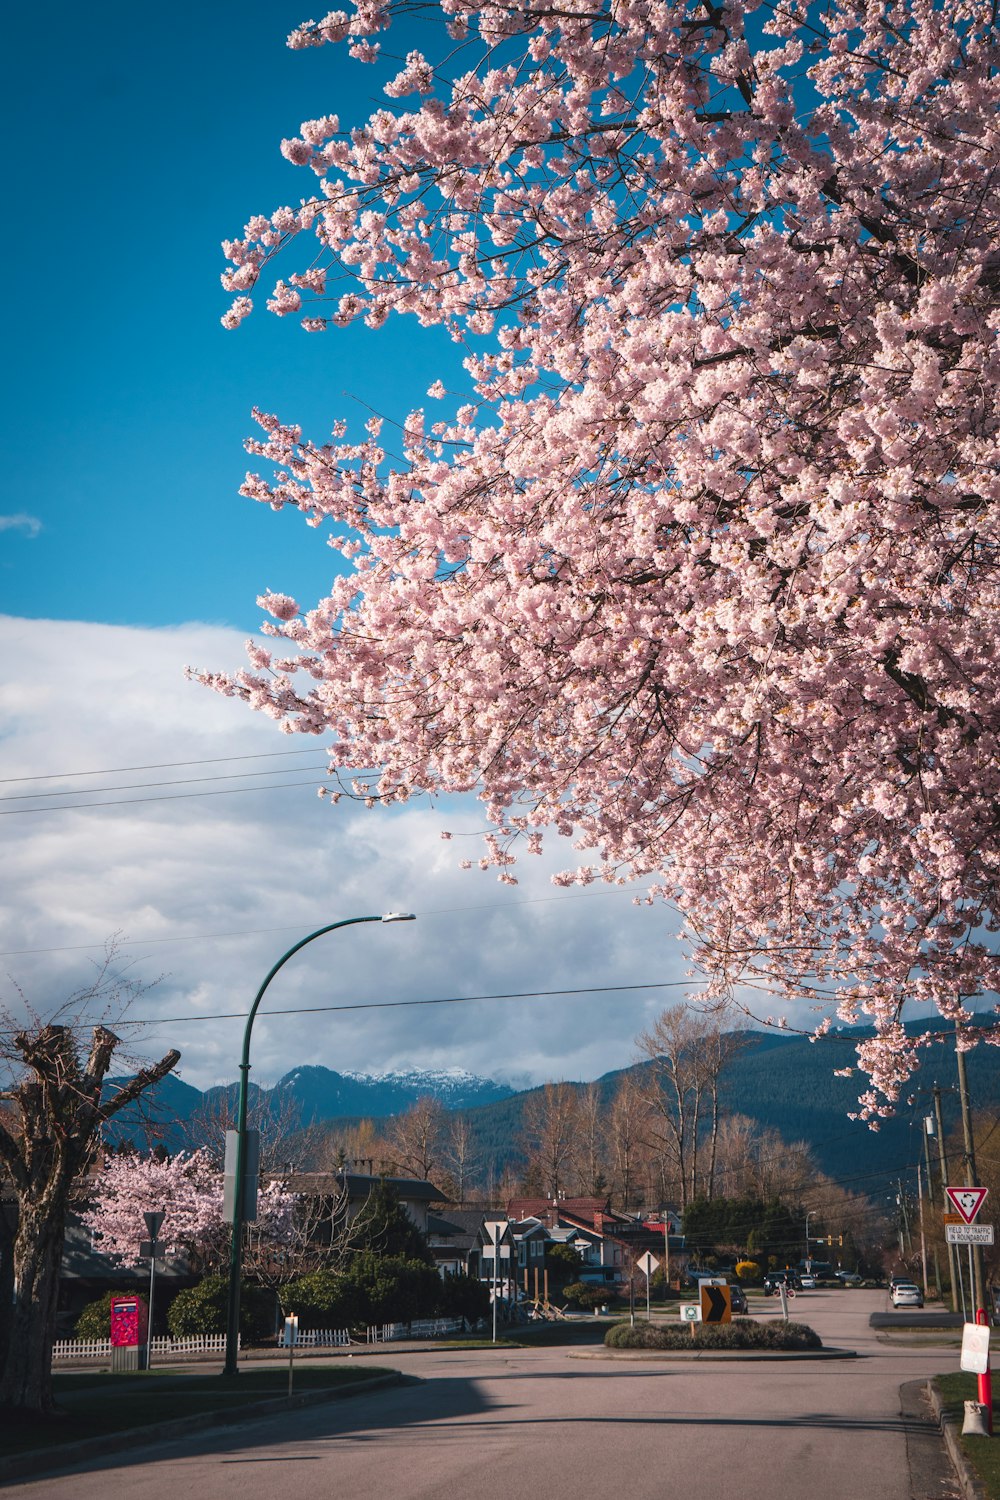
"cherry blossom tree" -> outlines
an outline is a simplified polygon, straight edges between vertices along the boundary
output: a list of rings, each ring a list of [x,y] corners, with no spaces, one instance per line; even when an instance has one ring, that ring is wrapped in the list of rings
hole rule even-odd
[[[89,1206],[81,1215],[82,1222],[91,1230],[101,1251],[129,1266],[141,1263],[140,1242],[149,1239],[143,1216],[149,1210],[165,1212],[158,1240],[164,1250],[184,1253],[204,1269],[224,1264],[232,1228],[223,1218],[223,1176],[206,1147],[163,1160],[131,1154],[108,1158],[89,1192]],[[252,1272],[271,1262],[279,1249],[285,1263],[294,1241],[295,1198],[276,1181],[270,1181],[258,1193],[257,1219],[247,1226],[247,1266]]]
[[[402,314],[445,329],[463,347],[467,389],[451,393],[438,378],[395,435],[376,416],[356,435],[339,422],[325,444],[267,413],[250,451],[276,472],[249,474],[242,493],[277,508],[296,506],[351,563],[325,599],[310,607],[274,590],[261,596],[276,651],[251,644],[249,671],[199,676],[303,734],[332,734],[332,792],[390,804],[420,792],[476,792],[492,825],[481,864],[509,882],[518,847],[537,854],[546,829],[573,837],[582,857],[565,882],[638,880],[682,909],[697,958],[723,997],[740,984],[801,998],[877,1030],[858,1052],[872,1079],[861,1113],[885,1113],[919,1058],[903,1007],[921,1001],[966,1026],[969,998],[998,990],[996,883],[1000,852],[996,674],[1000,233],[1000,42],[992,0],[830,0],[824,7],[731,0],[442,1],[419,51],[407,0],[361,0],[292,32],[294,49],[344,42],[356,60],[388,70],[387,103],[349,130],[333,115],[306,121],[281,150],[319,183],[299,207],[256,216],[226,248],[233,328],[279,257],[299,258],[265,294],[270,310],[315,332]]]
[[[165,1216],[157,1239],[164,1251],[187,1254],[207,1265],[224,1257],[227,1227],[223,1220],[223,1177],[213,1163],[209,1151],[203,1148],[162,1160],[132,1153],[107,1158],[89,1193],[89,1207],[80,1215],[82,1223],[92,1232],[98,1250],[129,1266],[141,1264],[140,1243],[149,1238],[143,1215],[149,1211],[162,1211]]]

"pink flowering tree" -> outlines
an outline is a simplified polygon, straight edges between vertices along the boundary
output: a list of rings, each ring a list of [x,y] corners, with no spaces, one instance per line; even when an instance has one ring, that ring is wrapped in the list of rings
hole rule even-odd
[[[1000,840],[997,690],[1000,311],[1000,49],[993,5],[985,0],[833,0],[825,7],[677,0],[551,6],[544,0],[444,0],[415,51],[408,3],[362,2],[293,31],[293,48],[338,44],[383,73],[386,104],[348,129],[333,115],[308,121],[281,149],[316,184],[299,206],[255,217],[226,248],[233,328],[261,286],[269,308],[315,332],[402,314],[445,328],[464,350],[465,388],[450,393],[439,378],[387,446],[379,418],[320,443],[265,413],[244,493],[273,507],[296,506],[351,563],[326,599],[302,606],[288,594],[264,594],[274,652],[251,646],[249,671],[200,676],[301,733],[332,735],[332,792],[390,804],[420,792],[476,792],[492,825],[481,864],[509,882],[518,849],[537,854],[546,829],[573,837],[581,857],[564,882],[639,880],[683,909],[696,954],[721,996],[747,984],[875,1023],[859,1059],[873,1080],[862,1113],[884,1112],[919,1059],[902,1025],[910,1001],[927,1002],[964,1027],[968,998],[997,990],[996,893]]]
[[[127,1265],[141,1264],[140,1242],[149,1239],[143,1213],[162,1210],[165,1215],[158,1239],[164,1250],[185,1253],[200,1266],[212,1268],[224,1264],[231,1227],[223,1220],[223,1177],[205,1148],[161,1161],[136,1155],[123,1155],[108,1158],[89,1195],[89,1206],[80,1219],[93,1233],[98,1249]],[[258,1262],[268,1262],[278,1250],[284,1253],[293,1241],[294,1198],[277,1183],[270,1183],[258,1195],[258,1219],[247,1228],[249,1270],[255,1270]]]
[[[80,1218],[93,1235],[97,1249],[128,1266],[141,1264],[140,1242],[149,1238],[143,1215],[150,1211],[163,1211],[164,1219],[157,1239],[165,1251],[187,1254],[204,1264],[221,1260],[225,1249],[222,1178],[204,1148],[163,1160],[131,1154],[108,1157],[89,1195],[89,1206]]]

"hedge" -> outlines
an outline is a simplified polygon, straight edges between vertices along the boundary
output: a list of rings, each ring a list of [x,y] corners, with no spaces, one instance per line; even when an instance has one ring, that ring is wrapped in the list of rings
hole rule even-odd
[[[809,1326],[801,1324],[777,1322],[761,1323],[749,1318],[738,1318],[727,1324],[679,1324],[619,1323],[609,1329],[605,1337],[605,1345],[612,1348],[666,1350],[719,1349],[793,1351],[822,1349],[821,1339]]]
[[[206,1334],[226,1333],[227,1329],[228,1291],[228,1278],[217,1275],[205,1278],[194,1287],[183,1289],[175,1295],[167,1314],[167,1324],[171,1335],[176,1338]],[[249,1283],[242,1283],[240,1300],[240,1332],[244,1338],[259,1339],[271,1336],[275,1328],[275,1299],[273,1293]]]

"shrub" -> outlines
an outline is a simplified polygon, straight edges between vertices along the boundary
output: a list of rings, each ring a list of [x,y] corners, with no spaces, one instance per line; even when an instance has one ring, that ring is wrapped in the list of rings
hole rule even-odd
[[[178,1291],[167,1313],[167,1325],[171,1335],[176,1338],[227,1332],[228,1278],[216,1275],[207,1277],[195,1286]],[[274,1298],[272,1293],[251,1284],[244,1284],[241,1289],[240,1310],[240,1331],[243,1338],[258,1339],[270,1336],[274,1330]]]
[[[577,1300],[579,1305],[585,1309],[594,1309],[616,1299],[616,1294],[611,1287],[587,1286]]]
[[[439,1309],[442,1292],[442,1282],[437,1270],[421,1261],[400,1256],[394,1257],[382,1256],[369,1252],[355,1256],[348,1271],[348,1280],[356,1288],[359,1302],[365,1308],[364,1321],[368,1323],[403,1322],[435,1316]]]
[[[753,1284],[762,1281],[762,1269],[758,1262],[751,1260],[742,1260],[736,1263],[734,1274],[740,1281]]]
[[[328,1269],[319,1269],[286,1283],[279,1288],[279,1295],[283,1311],[297,1314],[301,1330],[342,1328],[364,1323],[366,1309],[359,1297],[357,1288],[350,1282],[345,1274]]]
[[[102,1297],[86,1305],[81,1312],[75,1326],[74,1334],[77,1339],[107,1339],[110,1335],[110,1309],[112,1298],[123,1294],[109,1292]]]
[[[439,1310],[441,1317],[461,1317],[473,1325],[487,1316],[490,1309],[490,1291],[487,1285],[465,1274],[447,1274],[441,1283]]]
[[[781,1351],[815,1350],[823,1347],[819,1336],[808,1326],[796,1323],[761,1322],[741,1317],[727,1324],[695,1324],[693,1338],[689,1326],[638,1323],[633,1327],[626,1323],[617,1324],[606,1332],[605,1343],[607,1347],[669,1350],[706,1349],[757,1349]]]
[[[436,1269],[421,1260],[400,1256],[384,1256],[367,1250],[356,1255],[344,1273],[321,1269],[285,1284],[280,1291],[282,1306],[298,1315],[302,1329],[350,1327],[434,1317],[440,1313],[450,1294],[460,1299],[465,1294],[476,1311],[464,1314],[458,1309],[449,1315],[480,1317],[483,1297],[488,1302],[488,1289],[478,1295],[463,1288],[449,1294]],[[469,1278],[452,1278],[460,1282]]]
[[[569,1280],[578,1274],[581,1263],[580,1256],[572,1246],[564,1244],[558,1244],[546,1247],[545,1264],[551,1275],[557,1282]]]

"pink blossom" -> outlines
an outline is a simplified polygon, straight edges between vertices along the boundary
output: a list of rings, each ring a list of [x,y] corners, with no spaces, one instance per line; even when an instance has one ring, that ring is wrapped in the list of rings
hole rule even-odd
[[[967,1026],[963,998],[1000,992],[996,894],[1000,857],[1000,713],[996,685],[1000,495],[998,255],[1000,38],[987,0],[965,0],[959,10],[900,0],[887,28],[882,0],[856,0],[823,13],[772,9],[752,31],[736,6],[723,27],[689,26],[687,12],[645,0],[559,18],[520,4],[446,0],[443,10],[464,47],[397,66],[388,91],[427,90],[407,111],[383,108],[349,132],[302,131],[322,184],[315,200],[253,219],[227,247],[229,290],[246,291],[279,253],[300,258],[269,304],[282,315],[297,296],[307,329],[383,323],[392,311],[444,329],[464,349],[467,380],[454,422],[408,417],[397,460],[373,431],[315,444],[269,417],[245,494],[329,526],[354,565],[313,612],[271,610],[294,670],[202,677],[301,733],[335,732],[339,763],[379,768],[359,797],[379,806],[422,792],[476,791],[492,828],[480,865],[508,878],[518,844],[535,853],[545,829],[575,839],[582,858],[557,884],[629,878],[686,913],[693,955],[722,991],[750,983],[795,1000],[834,994],[842,1018],[875,1026],[858,1059],[871,1080],[860,1114],[877,1122],[921,1059],[900,1023],[917,1003]],[[339,41],[368,62],[403,6],[366,1],[293,33],[295,47]],[[239,298],[227,327],[250,310]]]

